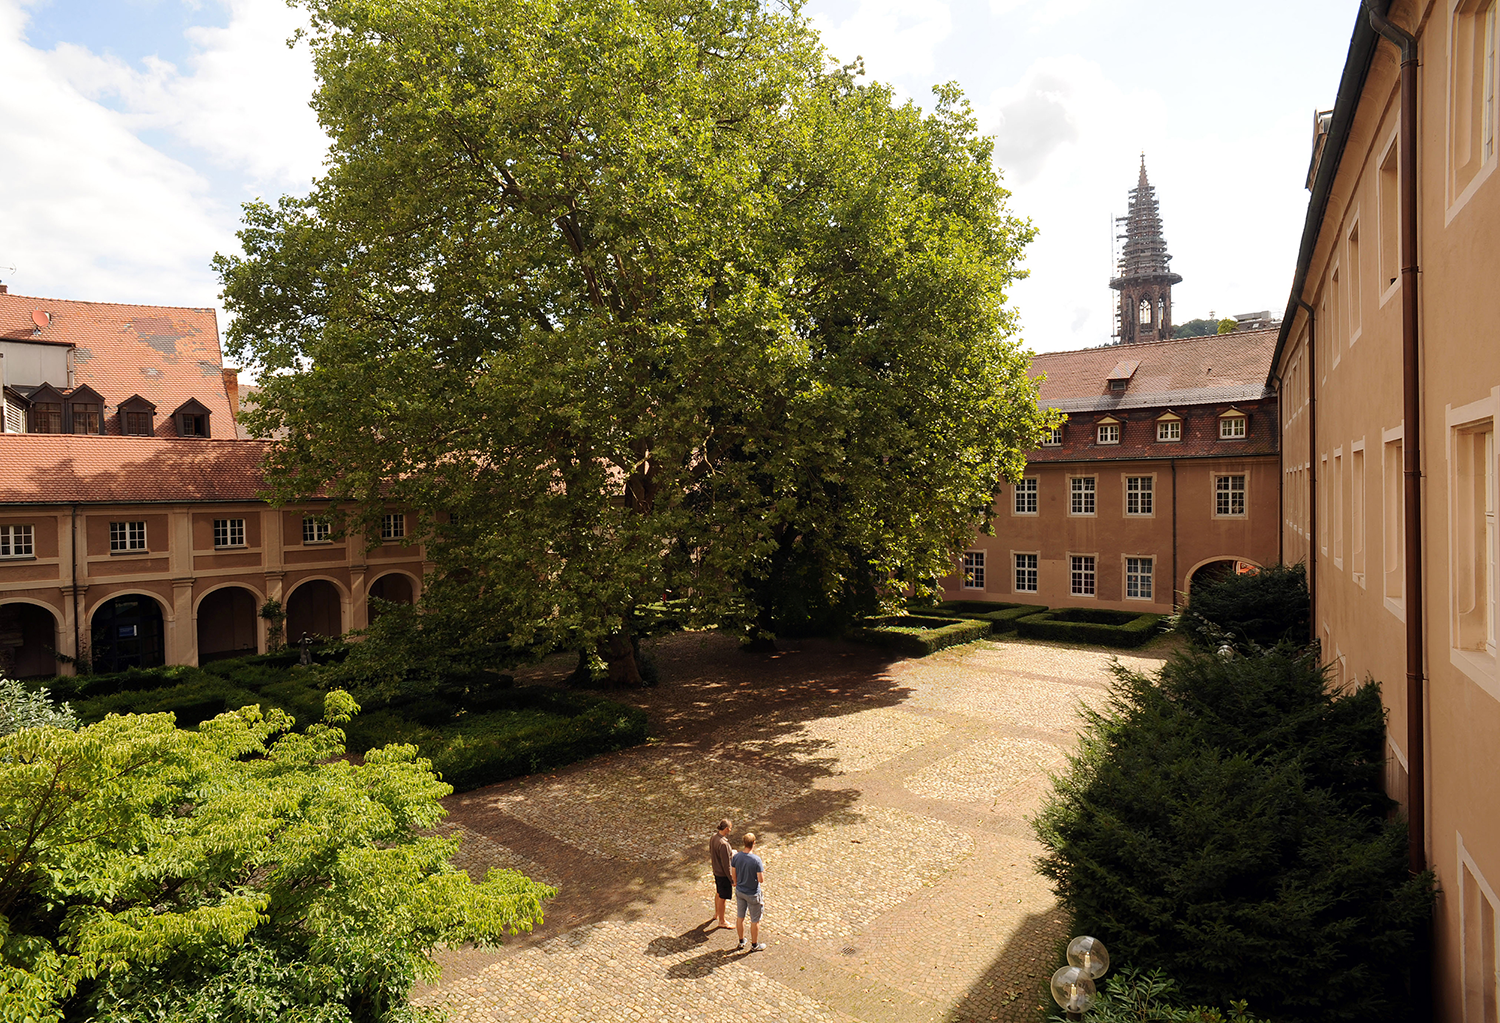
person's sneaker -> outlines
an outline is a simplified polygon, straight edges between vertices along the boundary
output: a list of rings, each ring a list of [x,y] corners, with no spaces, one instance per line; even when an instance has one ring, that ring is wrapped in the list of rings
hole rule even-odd
[[[747,943],[745,939],[740,939],[737,946],[737,950],[744,951],[747,947]]]
[[[764,943],[758,943],[751,946],[750,951],[763,951],[767,949],[767,945]]]

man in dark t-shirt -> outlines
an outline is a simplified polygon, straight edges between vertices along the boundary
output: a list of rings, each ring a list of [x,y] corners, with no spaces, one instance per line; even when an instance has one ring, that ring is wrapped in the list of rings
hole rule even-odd
[[[758,940],[758,931],[763,909],[764,877],[764,865],[761,857],[753,852],[757,838],[752,832],[744,835],[744,850],[735,854],[731,861],[735,876],[735,894],[737,918],[736,927],[739,938],[738,949],[745,950],[744,927],[745,917],[749,914],[751,921],[750,951],[763,951],[767,946]]]
[[[730,819],[724,818],[719,821],[716,834],[710,838],[708,849],[716,891],[714,907],[718,927],[725,928],[729,926],[725,918],[726,902],[733,894],[733,868],[731,862],[733,852],[727,836],[732,826]]]

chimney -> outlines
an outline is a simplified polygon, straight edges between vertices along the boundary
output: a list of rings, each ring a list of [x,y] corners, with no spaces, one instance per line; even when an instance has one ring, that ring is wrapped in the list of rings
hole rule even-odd
[[[238,370],[234,368],[222,368],[221,371],[225,392],[229,402],[232,416],[237,422],[239,406]]]
[[[0,282],[0,294],[8,294],[8,286]]]

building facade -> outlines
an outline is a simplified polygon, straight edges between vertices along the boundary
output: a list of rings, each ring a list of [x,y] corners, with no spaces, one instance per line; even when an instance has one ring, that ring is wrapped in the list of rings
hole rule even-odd
[[[72,673],[78,660],[103,670],[168,663],[188,664],[266,650],[270,623],[260,612],[268,600],[283,605],[285,637],[334,636],[368,625],[376,599],[408,604],[419,596],[427,566],[406,512],[393,507],[383,516],[380,539],[332,534],[325,502],[275,509],[259,499],[265,443],[236,438],[237,374],[222,367],[214,311],[59,301],[0,294],[0,349],[7,430],[0,434],[0,675],[19,677]]]
[[[1500,324],[1495,315],[1496,280],[1500,280],[1500,177],[1497,173],[1496,1],[1382,2],[1375,21],[1360,10],[1335,108],[1319,117],[1309,184],[1313,194],[1270,380],[1279,388],[1284,432],[1282,530],[1288,561],[1306,560],[1312,585],[1315,632],[1338,680],[1378,679],[1388,711],[1387,790],[1410,812],[1413,868],[1432,867],[1440,881],[1433,935],[1433,1018],[1454,1023],[1494,1023],[1500,1016],[1496,949],[1500,946],[1500,789],[1492,782],[1500,755],[1500,663],[1497,659],[1496,417],[1500,415]]]
[[[1065,424],[1030,455],[1022,483],[1004,485],[995,506],[992,536],[978,536],[943,586],[946,597],[1170,613],[1179,595],[1204,573],[1242,571],[1279,561],[1278,420],[1276,397],[1264,379],[1277,333],[1260,331],[1036,355],[1031,372],[1042,377],[1039,401],[1068,415]]]

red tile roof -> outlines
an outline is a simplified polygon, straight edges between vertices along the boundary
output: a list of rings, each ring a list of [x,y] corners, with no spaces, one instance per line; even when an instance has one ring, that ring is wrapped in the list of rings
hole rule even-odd
[[[157,436],[176,436],[170,413],[192,397],[211,409],[210,429],[215,436],[234,437],[234,413],[225,392],[216,313],[212,308],[189,308],[74,301],[4,293],[0,295],[0,339],[73,345],[74,384],[91,386],[106,399],[106,431],[113,434],[121,433],[115,406],[133,394],[140,394],[157,406]],[[67,386],[66,380],[48,381],[60,389]]]
[[[1072,412],[1064,426],[1062,445],[1036,448],[1026,455],[1030,463],[1149,459],[1226,458],[1275,455],[1279,451],[1278,402],[1274,397],[1260,401],[1175,406],[1172,410],[1181,416],[1181,440],[1173,442],[1156,441],[1156,418],[1165,410],[1158,408],[1113,412]],[[1219,438],[1219,414],[1233,407],[1248,415],[1247,437],[1226,441]],[[1102,445],[1097,442],[1097,423],[1108,415],[1121,422],[1119,443]]]
[[[0,434],[0,505],[29,504],[226,501],[253,501],[265,484],[260,466],[268,445],[257,441],[172,439],[132,437],[25,434]]]
[[[1278,334],[1277,328],[1228,334],[1111,346],[1068,352],[1041,353],[1032,357],[1032,376],[1046,374],[1038,396],[1043,405],[1069,411],[1140,408],[1254,400],[1267,395],[1266,380]],[[1139,361],[1124,392],[1109,392],[1108,379],[1125,361]]]

